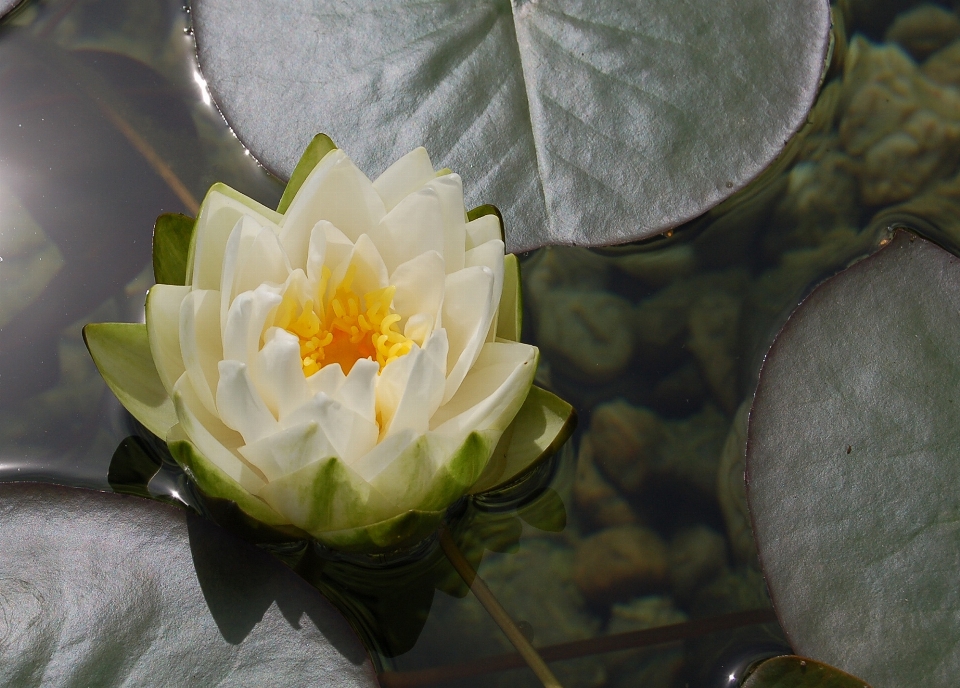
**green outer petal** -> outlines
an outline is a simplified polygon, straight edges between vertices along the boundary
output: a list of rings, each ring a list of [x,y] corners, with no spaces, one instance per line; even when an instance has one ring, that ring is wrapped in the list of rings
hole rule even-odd
[[[483,471],[489,460],[500,434],[498,431],[471,432],[458,447],[450,438],[436,433],[428,433],[416,439],[389,465],[371,480],[371,484],[382,493],[395,502],[402,500],[416,510],[431,511],[445,509],[467,492]]]
[[[521,338],[523,313],[521,281],[521,270],[519,261],[514,254],[506,254],[504,258],[504,278],[497,319],[496,334],[498,338],[515,342],[520,342]]]
[[[493,430],[482,432],[475,431],[469,434],[452,459],[437,472],[430,490],[420,503],[419,508],[427,510],[448,507],[467,492],[480,476],[488,463],[501,433]]]
[[[496,215],[499,221],[501,230],[501,238],[506,244],[505,230],[505,226],[502,214],[496,206],[489,204],[484,204],[467,211],[467,218],[468,222],[487,215]]]
[[[414,544],[430,536],[439,526],[445,511],[425,511],[411,510],[385,520],[365,526],[335,531],[329,531],[316,534],[316,539],[322,543],[337,550],[362,552],[387,551],[397,549],[410,544]]]
[[[337,148],[335,144],[326,134],[320,133],[315,136],[307,147],[297,164],[278,204],[277,211],[282,214],[287,210],[308,175],[321,160],[331,151]]]
[[[470,490],[471,495],[498,488],[514,480],[522,473],[554,454],[571,435],[576,425],[576,413],[572,406],[555,395],[533,385],[524,403],[504,437],[509,442],[501,459],[492,461]],[[498,453],[503,446],[497,446]]]
[[[260,491],[259,496],[298,527],[315,536],[322,532],[346,529],[378,522],[396,514],[400,509],[336,457],[327,457],[268,483]]]
[[[182,214],[166,213],[157,217],[153,237],[153,267],[156,283],[182,286],[186,284],[187,264],[195,226],[195,219]]]
[[[173,403],[163,386],[151,355],[146,325],[138,323],[92,323],[83,328],[84,341],[99,371],[111,390],[126,409],[151,432],[164,439],[168,432],[178,421]]]
[[[201,454],[191,442],[187,439],[178,425],[171,432],[167,440],[167,444],[174,458],[190,475],[201,491],[210,496],[235,502],[240,509],[253,518],[268,525],[275,526],[289,525],[289,521],[275,511],[260,499],[249,493],[230,477]]]

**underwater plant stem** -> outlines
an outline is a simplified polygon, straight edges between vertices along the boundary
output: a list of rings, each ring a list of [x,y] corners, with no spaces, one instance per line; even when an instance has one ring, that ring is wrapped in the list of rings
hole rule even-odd
[[[101,99],[91,95],[92,100],[96,103],[103,114],[137,151],[177,197],[191,215],[196,216],[199,211],[199,204],[194,195],[190,192],[172,169],[150,144],[122,117]]]
[[[443,528],[440,532],[439,540],[442,550],[457,572],[510,641],[537,677],[546,688],[563,688],[540,655],[520,630],[516,624],[503,608],[490,590],[473,569],[460,551],[447,529]]]

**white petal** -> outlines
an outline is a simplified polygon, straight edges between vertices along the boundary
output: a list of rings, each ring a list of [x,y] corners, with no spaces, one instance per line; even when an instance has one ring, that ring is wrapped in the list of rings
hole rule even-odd
[[[202,204],[197,219],[194,232],[194,242],[190,255],[191,262],[187,272],[188,281],[195,289],[212,290],[219,289],[226,245],[231,232],[241,217],[247,215],[254,217],[261,226],[275,225],[282,220],[283,216],[219,182],[210,188]]]
[[[218,384],[216,398],[219,415],[224,424],[240,433],[246,444],[252,443],[279,430],[279,425],[252,383],[245,364],[235,360],[224,360],[219,363],[220,380]]]
[[[151,354],[163,385],[168,394],[172,395],[174,386],[179,378],[186,371],[180,347],[180,310],[183,299],[190,293],[192,287],[161,284],[156,284],[148,292],[145,309]]]
[[[334,364],[321,367],[319,371],[310,376],[307,380],[311,395],[322,393],[328,396],[333,397],[345,380],[346,377],[339,364]]]
[[[498,305],[494,312],[487,334],[484,338],[485,342],[495,342],[499,309],[504,279],[504,243],[499,239],[494,239],[472,249],[465,253],[465,265],[470,266],[485,266],[490,268],[495,277],[493,296],[494,300]]]
[[[431,417],[440,405],[444,394],[447,351],[446,331],[439,329],[432,334],[423,349],[416,347],[409,353],[388,364],[383,370],[377,384],[377,407],[382,424],[381,439],[409,429],[420,435],[428,430]]]
[[[434,330],[437,318],[426,313],[416,313],[408,318],[404,326],[403,331],[404,336],[414,341],[418,346],[422,347],[424,343]]]
[[[254,494],[265,485],[263,477],[256,474],[242,459],[237,452],[243,441],[239,434],[224,425],[217,416],[208,412],[197,396],[188,376],[184,374],[175,386],[173,397],[181,427],[200,453],[249,492]]]
[[[420,436],[410,428],[391,436],[380,442],[367,453],[353,463],[352,467],[360,477],[369,482],[386,467],[400,456],[403,451]]]
[[[311,395],[303,371],[300,354],[299,337],[279,328],[271,328],[269,340],[257,354],[258,364],[251,372],[255,386],[272,414],[282,422],[284,418],[308,400]]]
[[[299,234],[302,230],[300,224],[311,228],[320,220],[328,220],[353,242],[363,233],[369,234],[385,214],[383,203],[370,181],[339,149],[327,154],[307,177],[285,214],[282,224],[282,231],[288,234]]]
[[[442,255],[444,250],[444,227],[442,207],[437,193],[433,188],[426,187],[409,195],[384,217],[377,228],[376,232],[371,234],[389,271],[393,271],[401,264],[427,251],[436,251]]]
[[[379,429],[376,423],[362,417],[355,412],[326,395],[321,393],[301,406],[284,421],[284,427],[292,427],[306,423],[316,422],[338,455],[349,465],[371,450],[377,442]]]
[[[481,216],[481,217],[471,221],[466,224],[466,249],[469,250],[495,239],[503,240],[502,232],[499,220],[495,214]]]
[[[255,289],[262,284],[270,284],[277,285],[284,284],[291,272],[291,268],[277,236],[271,228],[265,228],[256,232],[251,243],[241,241],[236,271],[231,286],[231,301],[237,294]],[[250,223],[249,219],[245,218],[244,223]]]
[[[466,247],[466,216],[463,198],[462,180],[458,174],[448,174],[437,178],[430,182],[427,187],[435,190],[440,200],[443,216],[444,247],[443,254],[446,266],[446,274],[458,271],[464,267],[464,254]]]
[[[227,244],[220,287],[221,291],[221,328],[225,328],[227,314],[231,303],[239,293],[255,289],[262,283],[281,284],[286,281],[290,273],[290,266],[273,228],[262,228],[253,218],[245,217],[240,219],[231,234]]]
[[[322,273],[322,269],[327,258],[327,238],[329,229],[335,229],[332,224],[326,221],[320,221],[314,225],[310,233],[305,269],[308,278],[315,284],[319,283]],[[339,233],[349,250],[350,243],[343,234]]]
[[[474,430],[494,429],[501,432],[508,426],[524,401],[532,383],[538,356],[537,348],[526,344],[511,342],[485,344],[475,364],[452,399],[441,407],[431,420],[431,430],[459,438]]]
[[[499,304],[503,286],[504,276],[504,261],[505,249],[504,244],[499,238],[487,242],[470,250],[465,253],[465,267],[480,266],[488,267],[494,275],[494,283],[493,298],[495,303]]]
[[[180,312],[180,347],[186,372],[196,395],[210,413],[216,415],[217,411],[214,394],[219,381],[218,362],[224,357],[219,322],[220,292],[215,290],[195,290],[185,296],[182,302]]]
[[[262,284],[256,290],[243,292],[235,298],[229,309],[223,335],[223,358],[256,365],[255,357],[260,348],[260,340],[266,329],[266,320],[280,303],[282,299],[279,294],[280,288]]]
[[[407,318],[417,313],[426,313],[432,316],[434,323],[442,303],[444,290],[445,272],[443,257],[437,251],[430,251],[419,255],[397,267],[390,276],[389,283],[396,287],[393,303],[394,311],[404,319],[400,323],[405,323]]]
[[[307,465],[321,459],[336,456],[336,452],[317,422],[312,421],[287,428],[242,447],[238,451],[251,463],[260,469],[265,475],[268,481],[274,481]]]
[[[378,362],[368,359],[361,359],[356,361],[349,374],[341,382],[331,397],[370,422],[376,423],[376,393],[377,381],[380,370]],[[327,366],[332,367],[339,369],[339,366]]]
[[[450,400],[478,356],[490,326],[496,306],[493,296],[495,277],[489,267],[473,266],[447,276],[441,317],[443,327],[447,333],[449,344],[447,363],[447,380],[443,403]]]
[[[362,297],[369,292],[386,287],[388,283],[388,273],[386,267],[378,250],[369,236],[365,234],[359,237],[356,243],[352,260],[352,264],[356,266],[353,288],[354,292]]]
[[[384,171],[373,184],[374,188],[382,199],[387,212],[394,208],[403,198],[422,187],[426,183],[435,178],[436,174],[425,148],[419,147],[399,159]]]

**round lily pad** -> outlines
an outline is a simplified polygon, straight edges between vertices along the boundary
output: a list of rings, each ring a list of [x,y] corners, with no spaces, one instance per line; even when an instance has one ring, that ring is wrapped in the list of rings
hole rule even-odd
[[[823,72],[830,22],[827,0],[642,0],[626,4],[611,0],[484,0],[476,2],[397,0],[381,3],[323,0],[195,0],[193,6],[200,67],[221,110],[240,138],[270,170],[289,178],[303,149],[319,130],[331,135],[365,171],[375,175],[412,148],[425,144],[439,167],[448,167],[464,176],[468,206],[493,202],[506,218],[508,251],[519,251],[550,243],[597,245],[619,243],[653,236],[703,213],[744,186],[774,160],[807,117]]]
[[[127,686],[294,686],[309,685],[356,688],[377,685],[372,665],[361,643],[339,612],[305,581],[265,553],[240,540],[206,520],[170,506],[135,497],[31,483],[0,484],[0,648],[0,684],[11,686],[42,685]]]
[[[746,462],[748,499],[761,561],[778,615],[795,651],[860,676],[876,688],[955,686],[960,669],[960,589],[957,584],[960,551],[960,259],[935,245],[907,233],[899,233],[886,247],[819,286],[793,314],[777,338],[765,362],[750,419]]]

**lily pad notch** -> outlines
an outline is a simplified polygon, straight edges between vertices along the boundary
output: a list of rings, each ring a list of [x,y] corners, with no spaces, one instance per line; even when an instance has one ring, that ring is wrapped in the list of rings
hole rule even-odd
[[[492,202],[502,209],[509,228],[507,247],[512,253],[550,244],[607,245],[649,238],[699,216],[740,190],[772,163],[806,120],[824,75],[830,35],[830,8],[827,0],[642,0],[633,3],[517,2],[494,0],[463,4],[425,4],[412,0],[347,8],[330,0],[194,0],[193,16],[200,68],[225,119],[258,160],[280,177],[291,177],[302,148],[321,127],[353,152],[364,168],[383,169],[402,152],[421,144],[441,153],[442,166],[471,171],[468,203]]]

